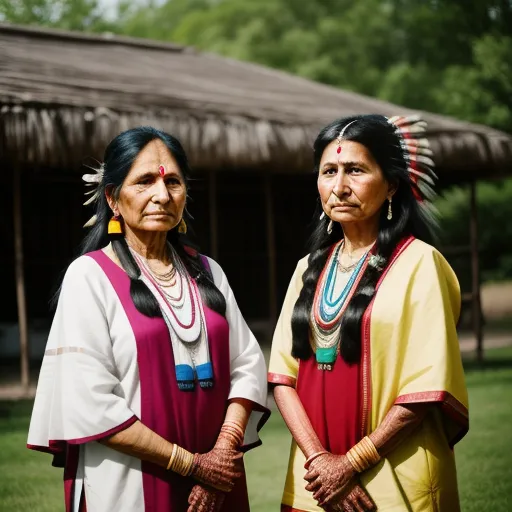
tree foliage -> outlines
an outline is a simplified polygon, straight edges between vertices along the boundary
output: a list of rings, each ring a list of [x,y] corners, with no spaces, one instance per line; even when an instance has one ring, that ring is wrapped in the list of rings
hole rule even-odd
[[[487,125],[512,133],[512,0],[310,0],[306,1],[288,0],[119,0],[116,18],[106,20],[101,0],[0,0],[0,18],[11,22],[89,31],[106,31],[191,45],[200,49],[285,70],[311,79],[380,98],[403,106],[436,112]],[[483,274],[486,279],[512,278],[512,232],[504,235],[502,228],[511,217],[512,185],[510,181],[499,186],[481,185],[480,207],[482,228]],[[467,242],[469,206],[467,192],[457,188],[440,201],[447,240]]]

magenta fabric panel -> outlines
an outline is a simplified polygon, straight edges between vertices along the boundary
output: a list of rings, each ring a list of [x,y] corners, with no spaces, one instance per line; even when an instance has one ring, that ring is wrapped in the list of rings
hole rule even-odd
[[[177,444],[190,451],[204,453],[213,448],[225,416],[230,385],[229,327],[225,318],[204,306],[211,360],[214,372],[214,388],[202,389],[197,383],[194,391],[179,391],[176,380],[172,347],[167,326],[163,318],[150,318],[143,315],[135,308],[130,295],[130,280],[125,272],[101,250],[88,254],[100,265],[112,284],[124,308],[135,336],[141,389],[141,422],[166,439]],[[157,512],[164,510],[171,512],[180,512],[187,509],[188,496],[196,482],[191,478],[185,478],[150,463],[142,462],[145,512]],[[246,483],[244,478],[225,499],[223,510],[249,511]]]

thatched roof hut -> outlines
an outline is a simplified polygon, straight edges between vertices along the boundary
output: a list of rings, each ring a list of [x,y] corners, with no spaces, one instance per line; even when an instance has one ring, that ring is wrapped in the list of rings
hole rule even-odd
[[[305,228],[312,211],[300,202],[314,203],[315,193],[310,177],[312,140],[320,127],[336,117],[357,113],[410,114],[411,110],[256,65],[244,63],[176,45],[107,35],[89,35],[0,24],[0,163],[8,168],[0,196],[1,217],[8,220],[3,238],[16,256],[0,255],[2,265],[16,269],[17,308],[4,310],[6,316],[18,314],[23,353],[27,344],[24,283],[26,273],[29,317],[45,314],[50,287],[67,261],[71,258],[82,235],[81,228],[87,215],[79,209],[83,190],[78,176],[84,156],[100,158],[108,141],[124,129],[143,124],[155,125],[179,137],[188,152],[193,166],[203,178],[195,186],[193,211],[203,246],[224,265],[245,315],[255,318],[273,318],[303,244]],[[429,124],[429,133],[442,183],[464,182],[504,176],[512,171],[512,137],[493,129],[423,112]],[[472,296],[479,309],[478,276],[476,272]],[[233,211],[233,197],[243,198]],[[282,199],[294,193],[293,201]]]
[[[0,90],[2,149],[12,150],[27,163],[70,169],[80,165],[77,155],[102,153],[106,141],[130,126],[149,124],[160,127],[178,136],[186,145],[194,165],[205,170],[227,168],[309,171],[311,166],[311,141],[318,129],[335,117],[360,113],[377,113],[389,116],[412,111],[375,99],[320,84],[275,70],[196,51],[187,47],[121,37],[89,35],[0,24]],[[439,174],[450,182],[482,177],[500,176],[512,167],[512,138],[496,130],[423,112],[428,124]]]

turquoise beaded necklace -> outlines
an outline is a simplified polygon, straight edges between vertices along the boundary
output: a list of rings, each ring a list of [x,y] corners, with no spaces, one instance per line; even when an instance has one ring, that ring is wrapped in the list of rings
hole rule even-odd
[[[333,250],[325,266],[317,286],[312,310],[311,323],[316,349],[315,355],[319,370],[331,370],[336,359],[339,345],[339,333],[341,317],[349,302],[349,298],[366,266],[368,251],[358,261],[348,281],[339,294],[335,297],[336,282],[338,275],[339,254],[343,245],[343,240]]]

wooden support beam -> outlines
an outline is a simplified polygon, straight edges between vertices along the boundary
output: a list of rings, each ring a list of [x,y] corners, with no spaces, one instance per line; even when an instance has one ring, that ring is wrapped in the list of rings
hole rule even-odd
[[[470,185],[470,232],[471,254],[472,282],[472,307],[473,329],[477,342],[477,358],[479,362],[483,362],[483,333],[481,305],[480,278],[478,243],[478,227],[477,204],[477,190],[476,181],[472,181]]]
[[[209,173],[209,185],[208,189],[209,201],[209,216],[210,238],[210,255],[214,260],[218,260],[218,218],[217,195],[217,179],[216,172],[212,170]]]
[[[269,323],[270,321],[269,332],[273,328],[277,319],[277,277],[276,258],[275,235],[274,223],[275,223],[272,195],[272,175],[266,172],[264,179],[265,202],[266,220],[267,249],[268,269],[269,291]]]
[[[26,307],[24,272],[23,239],[22,207],[21,190],[21,173],[19,168],[14,163],[13,168],[13,203],[14,233],[15,267],[16,289],[17,302],[20,350],[21,380],[21,384],[24,392],[28,393],[30,384],[28,326]]]

